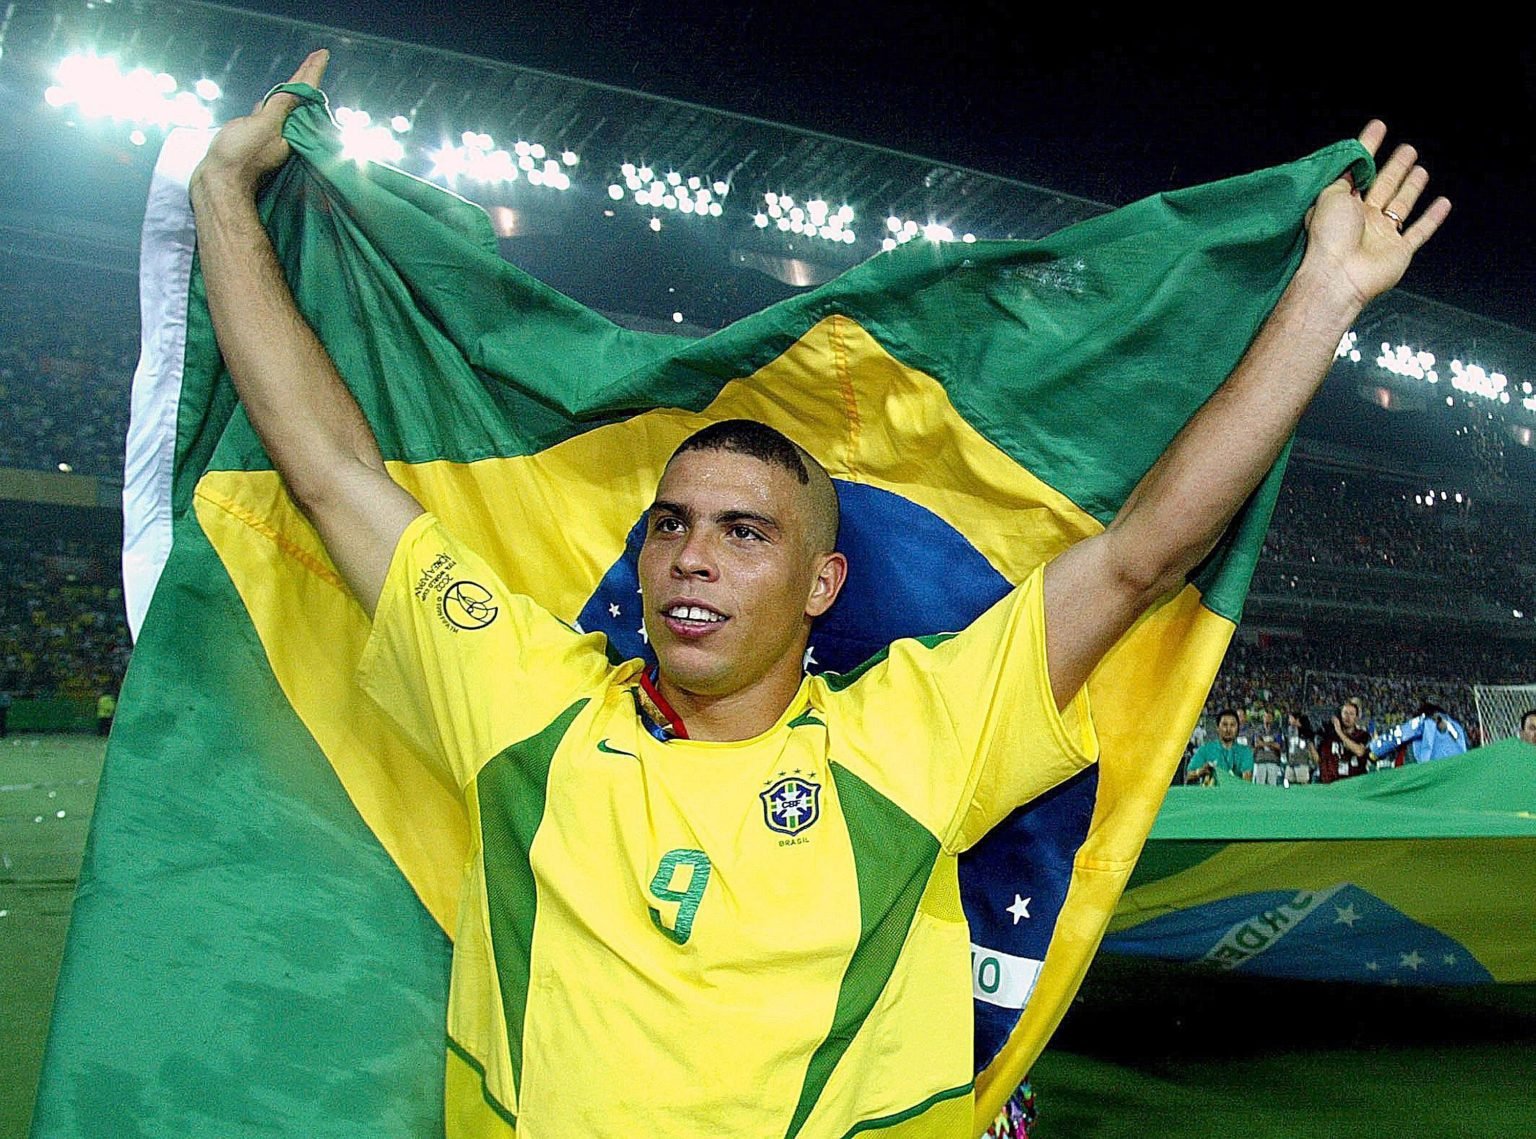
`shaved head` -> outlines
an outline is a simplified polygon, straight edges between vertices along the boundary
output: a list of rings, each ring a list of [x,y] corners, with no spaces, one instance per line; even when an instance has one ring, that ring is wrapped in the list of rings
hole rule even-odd
[[[752,420],[734,419],[711,424],[685,439],[673,453],[672,459],[690,451],[725,451],[746,455],[788,471],[805,489],[804,501],[808,543],[815,552],[826,553],[836,549],[840,520],[840,508],[835,487],[821,464],[806,450],[772,427]]]

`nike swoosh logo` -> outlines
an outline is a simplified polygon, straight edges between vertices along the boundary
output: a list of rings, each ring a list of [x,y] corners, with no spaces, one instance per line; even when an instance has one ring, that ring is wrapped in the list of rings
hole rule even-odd
[[[630,758],[638,759],[638,756],[631,752],[618,749],[609,746],[608,739],[604,737],[597,745],[597,750],[603,753],[609,754],[626,756]]]

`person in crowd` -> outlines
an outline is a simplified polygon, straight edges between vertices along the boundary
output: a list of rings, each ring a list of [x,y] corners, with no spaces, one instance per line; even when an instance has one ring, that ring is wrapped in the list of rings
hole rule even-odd
[[[98,736],[107,737],[110,733],[111,727],[115,712],[117,702],[115,694],[108,692],[103,692],[98,698],[96,706],[97,728]]]
[[[1235,778],[1251,782],[1253,778],[1254,753],[1251,748],[1238,742],[1239,718],[1236,710],[1228,708],[1219,713],[1217,721],[1217,739],[1206,743],[1190,758],[1185,784],[1215,785],[1223,772]]]
[[[1526,743],[1536,745],[1536,708],[1532,708],[1524,713],[1521,719],[1521,726],[1519,734],[1519,738]]]
[[[1307,714],[1294,712],[1289,714],[1285,744],[1285,781],[1287,785],[1307,784],[1312,782],[1319,767],[1319,757],[1315,741],[1317,734]]]
[[[1278,726],[1270,709],[1266,707],[1260,710],[1259,719],[1250,729],[1250,743],[1253,753],[1253,783],[1279,787],[1283,781],[1283,744]]]
[[[1367,771],[1369,733],[1359,726],[1362,710],[1357,698],[1351,697],[1341,705],[1339,713],[1333,716],[1323,731],[1319,749],[1320,782],[1327,784],[1345,778],[1361,775]]]
[[[1386,765],[1399,767],[1409,763],[1422,763],[1464,753],[1468,747],[1467,733],[1462,725],[1431,699],[1420,703],[1417,713],[1411,718],[1387,731],[1372,736],[1369,746],[1371,755]]]

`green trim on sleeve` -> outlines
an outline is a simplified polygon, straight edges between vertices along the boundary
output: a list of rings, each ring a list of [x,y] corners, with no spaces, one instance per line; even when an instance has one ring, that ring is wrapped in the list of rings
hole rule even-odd
[[[891,646],[887,645],[868,659],[846,673],[825,673],[822,678],[832,692],[838,692],[850,687],[875,667],[888,658]],[[913,640],[930,650],[958,635],[953,632],[945,632],[903,639]]]

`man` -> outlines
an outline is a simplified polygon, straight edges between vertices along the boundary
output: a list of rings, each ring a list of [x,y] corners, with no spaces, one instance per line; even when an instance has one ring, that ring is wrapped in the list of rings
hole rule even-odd
[[[1263,708],[1260,714],[1260,722],[1253,730],[1251,744],[1253,752],[1252,781],[1257,784],[1279,786],[1283,783],[1283,748],[1280,734],[1271,709]]]
[[[1467,749],[1467,737],[1463,726],[1432,700],[1423,700],[1413,717],[1389,730],[1371,737],[1368,745],[1371,756],[1385,765],[1400,767],[1407,762],[1421,763],[1463,754]]]
[[[1237,741],[1239,718],[1235,709],[1224,709],[1218,714],[1217,739],[1206,743],[1191,757],[1185,782],[1191,784],[1215,785],[1219,781],[1222,773],[1250,782],[1254,781],[1255,754],[1252,748]]]
[[[361,669],[368,689],[463,791],[476,850],[465,874],[449,1010],[448,1108],[452,1133],[586,1134],[606,1128],[665,1135],[841,1135],[901,1125],[905,1135],[964,1135],[972,1125],[969,944],[954,875],[954,857],[1011,810],[1092,762],[1098,746],[1083,685],[1096,663],[1144,611],[1185,580],[1271,465],[1364,303],[1393,285],[1450,208],[1440,199],[1403,231],[1428,178],[1401,147],[1365,196],[1340,179],[1318,199],[1304,264],[1237,369],[1151,470],[1104,533],[1071,547],[959,635],[900,642],[867,666],[838,678],[805,677],[801,666],[812,621],[833,605],[846,577],[831,483],[811,455],[760,423],[719,423],[684,441],[666,466],[647,517],[639,571],[646,630],[660,667],[608,663],[601,638],[580,636],[514,593],[389,477],[369,428],[324,350],[296,312],[253,206],[256,185],[288,156],[280,125],[295,101],[284,94],[223,129],[191,182],[208,306],[221,349],[253,427],[374,627]],[[294,78],[318,85],[327,59],[316,52]],[[1372,122],[1361,139],[1374,152],[1386,128]]]
[[[1525,712],[1522,717],[1519,738],[1526,743],[1536,745],[1536,707]]]
[[[1358,725],[1362,706],[1352,697],[1341,705],[1339,713],[1331,718],[1329,726],[1324,728],[1319,748],[1320,782],[1325,784],[1366,773],[1368,769],[1369,747],[1369,733]]]

